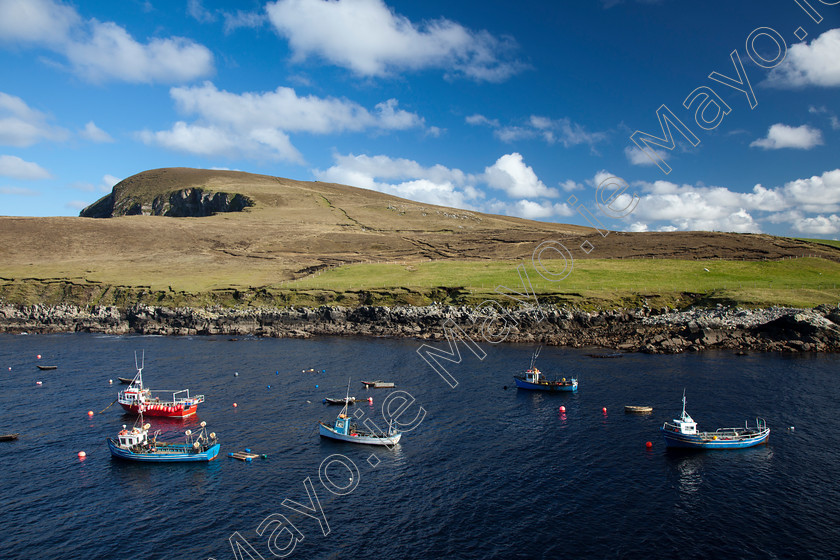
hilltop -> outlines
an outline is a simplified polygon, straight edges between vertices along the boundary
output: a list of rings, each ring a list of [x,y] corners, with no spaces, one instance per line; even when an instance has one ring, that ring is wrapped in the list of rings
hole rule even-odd
[[[235,171],[166,168],[142,172],[118,183],[111,193],[83,210],[80,217],[26,218],[0,217],[0,297],[11,303],[131,304],[137,302],[174,305],[319,303],[324,302],[362,303],[371,294],[362,294],[363,280],[337,292],[331,286],[306,287],[305,282],[320,272],[343,270],[349,265],[396,262],[409,274],[427,263],[450,263],[455,267],[476,263],[490,265],[528,261],[540,241],[558,240],[572,251],[575,259],[667,259],[686,260],[733,259],[758,262],[810,255],[835,266],[840,259],[840,248],[800,240],[763,235],[700,232],[636,233],[612,232],[605,238],[592,228],[526,220],[414,202],[378,192],[338,184],[300,181]],[[381,285],[381,295],[400,293],[401,303],[417,304],[477,291],[469,279],[450,284],[441,273],[415,286]],[[596,247],[588,254],[578,248],[586,239]],[[377,269],[357,268],[363,276],[380,275]]]

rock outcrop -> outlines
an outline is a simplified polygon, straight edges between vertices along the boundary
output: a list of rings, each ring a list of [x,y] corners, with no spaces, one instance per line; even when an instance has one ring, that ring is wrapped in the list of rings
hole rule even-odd
[[[255,204],[251,199],[241,194],[234,194],[223,192],[207,192],[200,188],[187,188],[156,196],[150,202],[134,197],[117,197],[113,192],[79,212],[81,217],[104,218],[126,215],[151,215],[175,217],[202,217],[221,212],[237,212]]]
[[[597,347],[653,353],[674,353],[714,348],[734,349],[740,351],[831,352],[840,351],[840,307],[823,306],[809,310],[777,308],[755,310],[724,308],[661,313],[648,309],[591,312],[546,306],[503,311],[493,307],[481,309],[449,306],[405,307],[364,306],[356,308],[322,306],[318,308],[255,308],[239,309],[217,308],[172,308],[138,305],[123,309],[112,307],[79,308],[67,305],[26,307],[0,304],[0,332],[52,333],[57,332],[99,332],[115,334],[205,335],[289,337],[306,338],[314,335],[411,337],[426,340],[441,340],[449,336],[465,336],[478,343],[521,342],[577,347]]]

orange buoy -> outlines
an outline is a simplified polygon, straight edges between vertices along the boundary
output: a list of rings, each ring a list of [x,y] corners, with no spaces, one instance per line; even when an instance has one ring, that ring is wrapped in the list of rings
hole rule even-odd
[[[234,409],[235,408],[238,406],[236,402],[234,402],[233,405]]]
[[[652,442],[648,441],[647,441],[645,445],[648,449],[652,448]]]
[[[94,412],[92,411],[88,411],[88,416],[92,417],[93,415],[94,417]]]
[[[84,459],[86,457],[86,453],[83,451],[81,451],[77,454],[80,459]]]

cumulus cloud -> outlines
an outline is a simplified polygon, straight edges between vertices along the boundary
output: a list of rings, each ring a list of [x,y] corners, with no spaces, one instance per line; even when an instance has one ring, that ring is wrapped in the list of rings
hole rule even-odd
[[[0,145],[20,147],[28,147],[42,140],[64,140],[68,135],[67,130],[49,125],[47,115],[29,107],[21,98],[0,92]]]
[[[46,169],[35,163],[26,161],[18,157],[9,155],[0,155],[0,176],[29,180],[46,179],[52,176]]]
[[[509,196],[518,198],[533,197],[556,197],[560,193],[555,189],[549,188],[540,181],[532,168],[524,163],[522,155],[515,152],[501,156],[492,166],[485,168],[485,181],[491,187],[505,191]]]
[[[137,41],[122,27],[112,22],[101,22],[95,19],[85,21],[74,8],[57,0],[4,0],[0,5],[0,42],[23,46],[46,48],[66,58],[72,70],[84,79],[96,82],[115,80],[136,83],[175,83],[188,81],[211,74],[214,68],[212,53],[204,46],[182,37],[152,38],[145,44]]]
[[[840,84],[840,27],[825,32],[809,43],[798,43],[791,46],[788,50],[786,58],[781,64],[772,70],[767,79],[769,85],[782,88],[795,88],[809,86],[836,87]]]
[[[546,189],[517,153],[503,156],[492,166],[486,168],[484,173],[470,173],[440,165],[424,166],[413,160],[383,156],[351,155],[335,155],[335,165],[325,170],[312,171],[318,180],[345,184],[375,190],[421,202],[458,208],[514,216],[530,219],[553,219],[574,214],[573,210],[566,205],[543,199],[539,193],[557,193],[552,189]],[[512,199],[488,198],[484,191],[489,181],[494,179],[502,181],[512,194]],[[504,178],[494,177],[495,172],[503,173],[504,168],[513,173]],[[517,181],[524,182],[519,187],[511,186]]]
[[[827,235],[840,233],[840,216],[834,214],[827,216],[819,215],[815,217],[804,218],[794,223],[793,226],[794,230],[804,234],[816,234]]]
[[[170,130],[154,132],[142,131],[139,138],[147,143],[202,155],[234,155],[258,159],[278,159],[303,164],[303,157],[290,141],[289,133],[332,134],[369,130],[400,130],[423,127],[424,120],[416,114],[400,109],[395,98],[378,103],[372,110],[346,99],[299,96],[293,88],[281,87],[269,92],[247,92],[239,94],[217,89],[213,83],[207,82],[199,86],[171,88],[170,94],[180,112],[196,116],[198,120],[194,124],[179,120]]]
[[[646,231],[655,227],[660,231],[665,226],[679,230],[703,230],[749,232],[762,232],[761,221],[776,224],[786,223],[795,230],[804,233],[831,233],[836,224],[831,217],[840,211],[840,168],[818,176],[790,181],[779,187],[767,188],[759,184],[748,192],[736,192],[724,187],[677,184],[662,180],[653,182],[640,182],[633,184],[644,193],[637,207],[626,219],[630,224],[631,231]],[[630,200],[625,193],[616,202],[617,206],[625,204]]]
[[[760,147],[766,149],[781,149],[785,148],[802,149],[806,150],[823,144],[822,134],[820,130],[812,128],[807,125],[802,125],[798,127],[793,127],[779,123],[770,126],[766,137],[754,141],[749,145],[752,147]]]
[[[300,61],[309,57],[319,57],[328,62],[348,69],[361,76],[384,76],[400,70],[418,70],[428,68],[439,68],[450,74],[465,76],[478,81],[501,82],[522,70],[525,66],[512,57],[517,47],[512,39],[496,37],[485,31],[473,31],[444,18],[417,24],[391,10],[382,0],[279,0],[265,6],[269,21],[278,33],[287,39],[294,53],[294,61]]]

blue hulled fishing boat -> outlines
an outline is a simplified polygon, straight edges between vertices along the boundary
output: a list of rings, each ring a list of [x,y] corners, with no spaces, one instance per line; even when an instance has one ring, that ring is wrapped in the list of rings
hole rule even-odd
[[[685,395],[683,395],[683,408],[680,418],[674,419],[671,423],[665,422],[660,430],[668,447],[691,449],[730,449],[747,448],[766,443],[769,436],[770,430],[763,419],[757,418],[754,427],[747,426],[732,428],[720,428],[712,432],[703,432],[698,430],[696,422],[689,416],[685,409],[686,401]]]
[[[344,401],[344,405],[332,425],[319,421],[319,432],[321,437],[342,441],[361,444],[391,446],[396,445],[400,440],[402,435],[391,422],[388,426],[387,432],[375,430],[375,426],[366,421],[368,429],[355,423],[354,418],[361,418],[364,412],[358,409],[351,419],[348,409],[350,403],[349,390],[349,380],[348,383],[348,391]]]
[[[112,456],[122,459],[147,462],[204,462],[214,460],[221,449],[214,432],[206,433],[206,422],[202,421],[200,425],[201,429],[194,435],[191,430],[185,430],[185,442],[165,442],[157,440],[158,429],[150,439],[148,432],[151,426],[147,423],[143,425],[142,412],[139,420],[132,429],[127,429],[125,424],[116,439],[108,438],[107,443]]]
[[[514,376],[514,380],[517,388],[531,390],[549,391],[576,392],[578,388],[578,381],[576,378],[553,380],[549,380],[544,377],[542,373],[535,365],[535,361],[541,350],[540,346],[534,353],[531,359],[530,367],[525,371],[524,375]]]

